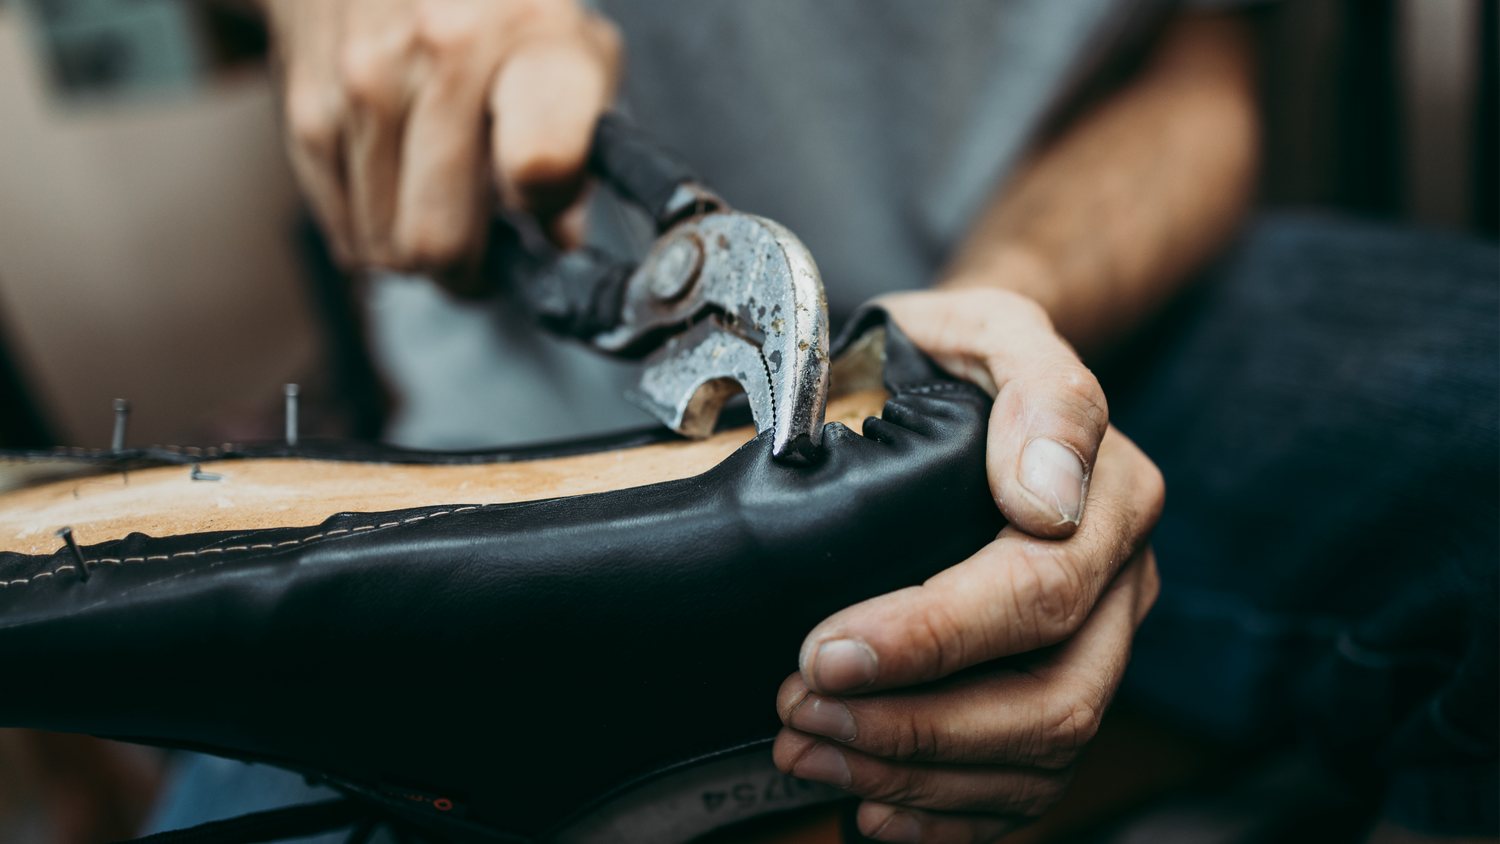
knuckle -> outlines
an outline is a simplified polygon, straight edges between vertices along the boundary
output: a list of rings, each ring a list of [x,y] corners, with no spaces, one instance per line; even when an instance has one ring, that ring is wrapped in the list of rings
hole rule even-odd
[[[1098,732],[1101,718],[1101,711],[1086,695],[1075,693],[1054,696],[1045,715],[1043,723],[1042,746],[1039,750],[1039,764],[1058,767],[1069,766]]]
[[[297,145],[322,153],[331,150],[336,143],[338,134],[338,120],[334,110],[328,106],[326,99],[313,90],[301,88],[290,92],[285,107],[288,134]]]
[[[910,634],[913,647],[910,651],[917,656],[924,668],[920,673],[924,680],[936,679],[949,674],[967,665],[969,648],[967,644],[965,632],[967,626],[957,615],[956,609],[945,603],[939,602],[930,606],[915,618]]]
[[[623,36],[619,28],[611,21],[598,15],[590,15],[587,21],[588,33],[596,50],[610,67],[618,66],[624,51]]]
[[[1107,401],[1101,386],[1092,372],[1075,358],[1061,356],[1047,368],[1047,386],[1070,408],[1081,414],[1086,424],[1102,432],[1109,418]]]
[[[415,40],[422,51],[440,60],[452,60],[465,58],[470,55],[484,32],[478,21],[472,20],[470,15],[463,14],[460,7],[447,3],[427,3],[422,6],[417,16],[415,30]]]
[[[944,748],[941,733],[935,727],[931,719],[925,716],[921,708],[913,708],[901,720],[895,740],[892,756],[897,759],[908,761],[929,761],[939,758]]]
[[[1074,633],[1082,624],[1087,614],[1087,588],[1069,549],[1052,543],[1029,542],[1016,572],[1012,591],[1015,599],[1014,618],[1029,627],[1037,642],[1050,644],[1059,641]]]
[[[345,45],[339,56],[339,74],[344,91],[351,101],[377,108],[391,106],[399,94],[391,81],[393,77],[392,65],[400,59],[395,51],[386,46],[361,40]]]

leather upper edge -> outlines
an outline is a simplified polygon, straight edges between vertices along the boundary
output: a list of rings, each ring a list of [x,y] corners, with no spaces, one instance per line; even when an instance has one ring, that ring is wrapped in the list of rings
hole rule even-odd
[[[475,451],[437,451],[414,449],[359,440],[309,439],[294,447],[283,442],[225,443],[218,446],[154,446],[121,450],[62,447],[54,449],[0,449],[0,473],[6,460],[35,466],[56,463],[60,474],[72,477],[90,469],[100,473],[135,470],[216,460],[283,458],[410,465],[462,465],[535,461],[626,449],[683,439],[681,435],[658,425],[565,442],[549,442]],[[921,383],[953,379],[934,364],[900,330],[883,307],[870,303],[857,310],[831,345],[830,357],[837,359],[858,339],[875,328],[886,329],[883,381],[893,396]],[[722,412],[716,431],[752,424],[748,406],[731,405]]]

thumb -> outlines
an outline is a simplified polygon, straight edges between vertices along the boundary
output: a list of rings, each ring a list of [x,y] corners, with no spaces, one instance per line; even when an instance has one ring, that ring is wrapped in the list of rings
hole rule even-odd
[[[880,300],[905,333],[943,367],[988,389],[996,398],[989,424],[986,459],[991,490],[1001,511],[1019,529],[1036,537],[1059,538],[1073,535],[1083,516],[1092,469],[1108,422],[1107,404],[1097,379],[1053,328],[1045,312],[1033,300],[1012,292],[992,288],[898,294]]]

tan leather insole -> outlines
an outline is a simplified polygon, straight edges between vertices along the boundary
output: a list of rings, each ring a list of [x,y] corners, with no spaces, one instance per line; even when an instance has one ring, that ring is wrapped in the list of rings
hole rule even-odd
[[[48,555],[60,546],[55,530],[69,524],[83,545],[119,539],[133,532],[167,536],[213,531],[312,526],[338,512],[375,512],[448,504],[493,504],[571,496],[628,488],[694,476],[718,464],[756,434],[752,426],[722,432],[702,441],[679,441],[593,454],[522,462],[442,466],[286,459],[231,460],[202,463],[202,471],[223,476],[223,481],[191,481],[189,466],[173,466],[60,481],[0,495],[0,551]],[[860,431],[864,418],[879,414],[887,395],[883,390],[867,390],[829,400],[826,417]]]

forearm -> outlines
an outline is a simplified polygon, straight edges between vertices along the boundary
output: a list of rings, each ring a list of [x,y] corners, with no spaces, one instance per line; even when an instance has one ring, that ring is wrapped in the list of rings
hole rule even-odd
[[[1252,193],[1257,153],[1257,128],[1249,35],[1243,22],[1224,16],[1186,16],[1176,21],[1139,77],[1089,112],[1028,163],[986,209],[946,273],[944,287],[997,286],[1023,293],[1043,304],[1061,334],[1084,351],[1102,348],[1148,316],[1231,234]]]

